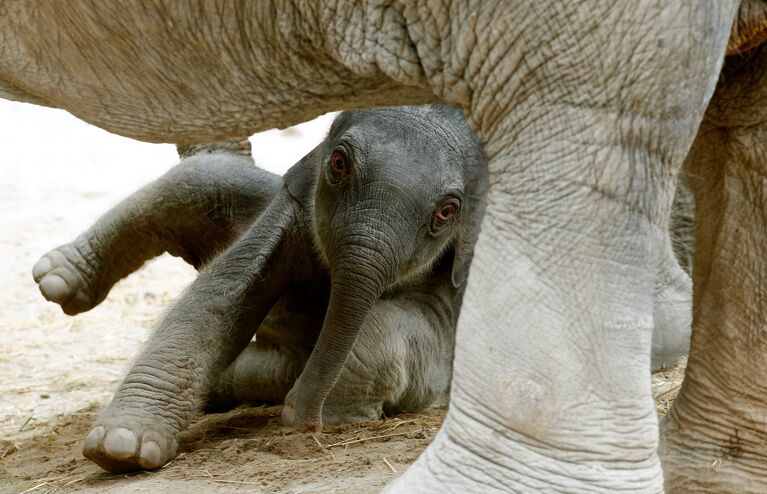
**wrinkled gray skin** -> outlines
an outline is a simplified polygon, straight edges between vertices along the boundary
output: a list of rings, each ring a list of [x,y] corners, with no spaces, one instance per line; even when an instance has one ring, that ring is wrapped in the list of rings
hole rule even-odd
[[[342,369],[337,382],[319,383],[332,387],[321,413],[325,422],[340,423],[381,417],[382,413],[422,409],[448,390],[454,343],[454,330],[487,185],[486,163],[478,142],[458,109],[428,105],[341,113],[332,126],[328,138],[280,178],[227,151],[194,155],[108,212],[77,239],[44,255],[32,270],[43,294],[72,314],[89,309],[102,300],[113,284],[145,261],[167,250],[204,269],[161,323],[86,440],[84,454],[112,473],[160,466],[176,454],[177,436],[203,401],[216,408],[244,401],[287,403],[283,415],[291,413],[294,393],[289,393],[310,355],[328,366],[340,361]],[[344,328],[322,348],[323,318]],[[339,182],[331,169],[341,149],[348,158],[345,175]],[[452,219],[441,221],[433,216],[448,204],[460,205]],[[333,356],[347,338],[352,352],[348,359]],[[172,385],[157,382],[157,369]]]
[[[223,0],[117,4],[83,0],[76,2],[6,2],[0,4],[0,89],[5,97],[65,108],[83,119],[117,133],[151,141],[188,144],[240,138],[271,127],[290,125],[332,109],[442,101],[463,109],[489,159],[490,190],[458,324],[449,411],[443,427],[427,450],[390,488],[390,492],[544,491],[595,492],[661,492],[664,485],[677,492],[766,492],[767,364],[763,351],[767,319],[767,202],[765,198],[765,56],[767,10],[762,0],[683,2],[628,0],[582,2],[482,0],[358,2],[344,0],[229,3]],[[648,381],[656,289],[676,177],[684,162],[696,200],[693,333],[687,376],[661,437]],[[157,371],[157,385],[173,386]]]

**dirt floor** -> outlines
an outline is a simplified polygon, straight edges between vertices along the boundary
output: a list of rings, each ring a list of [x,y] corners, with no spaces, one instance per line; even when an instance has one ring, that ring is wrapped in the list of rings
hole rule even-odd
[[[156,321],[196,274],[180,260],[163,255],[114,287],[104,304],[85,314],[70,318],[40,296],[30,274],[35,260],[52,247],[70,240],[117,200],[174,165],[175,153],[171,146],[140,144],[90,127],[62,112],[0,101],[0,134],[4,139],[0,167],[0,287],[5,298],[0,310],[0,493],[104,492],[149,493],[283,492],[287,493],[376,492],[412,462],[432,439],[444,416],[444,408],[348,426],[327,428],[320,436],[298,434],[279,425],[279,407],[241,408],[222,414],[200,416],[182,439],[180,456],[159,471],[116,476],[107,474],[81,456],[82,442],[96,414],[105,404]],[[326,118],[307,126],[253,138],[257,163],[270,165],[279,172],[310,149],[320,138],[330,119]],[[652,377],[659,414],[664,414],[678,389],[682,374],[682,366]]]
[[[159,471],[126,475],[108,475],[81,456],[81,443],[98,408],[94,405],[81,411],[62,416],[25,440],[0,443],[0,475],[6,478],[8,492],[106,492],[110,493],[267,492],[313,493],[338,492],[376,492],[414,460],[431,439],[441,422],[443,411],[435,410],[414,415],[405,415],[381,421],[329,428],[321,435],[298,434],[281,426],[279,422],[280,407],[240,408],[227,413],[203,416],[182,436],[179,456]]]

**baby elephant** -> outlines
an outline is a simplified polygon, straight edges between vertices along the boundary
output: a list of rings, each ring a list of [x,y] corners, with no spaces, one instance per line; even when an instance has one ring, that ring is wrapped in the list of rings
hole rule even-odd
[[[336,118],[326,139],[281,178],[253,166],[252,161],[229,153],[195,155],[119,204],[71,243],[48,252],[32,270],[43,294],[70,314],[86,311],[102,301],[114,283],[165,250],[201,268],[199,276],[162,321],[86,439],[84,455],[113,473],[159,467],[176,455],[177,437],[200,406],[223,407],[242,402],[286,402],[283,418],[303,429],[317,430],[322,424],[379,418],[382,414],[424,408],[448,390],[457,316],[482,213],[488,174],[481,147],[458,110],[435,105],[345,112]]]

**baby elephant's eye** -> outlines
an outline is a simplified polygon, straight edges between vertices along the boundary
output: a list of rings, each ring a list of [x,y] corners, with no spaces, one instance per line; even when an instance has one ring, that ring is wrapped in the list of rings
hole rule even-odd
[[[432,214],[431,230],[434,232],[443,226],[448,222],[453,219],[456,213],[458,212],[460,205],[456,200],[452,200],[445,203],[436,208]]]
[[[329,164],[330,175],[329,180],[332,184],[338,184],[345,178],[349,171],[348,159],[345,153],[338,149],[332,153]]]
[[[451,219],[457,210],[456,206],[452,204],[449,204],[444,206],[440,209],[435,212],[435,216],[442,221],[447,221]]]

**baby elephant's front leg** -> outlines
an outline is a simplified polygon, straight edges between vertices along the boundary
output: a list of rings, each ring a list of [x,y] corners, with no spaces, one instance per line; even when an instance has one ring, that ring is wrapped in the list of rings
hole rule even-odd
[[[111,403],[99,418],[85,441],[84,455],[106,469],[114,473],[159,467],[176,455],[178,433],[186,428],[193,414],[199,407],[210,385],[244,348],[287,284],[288,261],[284,261],[280,251],[295,220],[295,211],[290,203],[284,198],[275,200],[248,232],[229,249],[211,262],[169,313],[153,335],[118,389]]]

